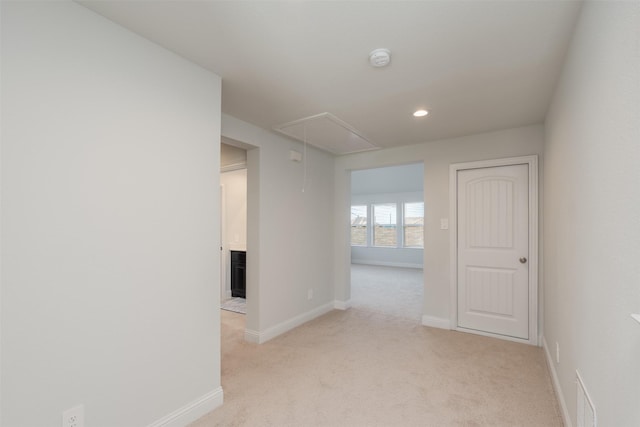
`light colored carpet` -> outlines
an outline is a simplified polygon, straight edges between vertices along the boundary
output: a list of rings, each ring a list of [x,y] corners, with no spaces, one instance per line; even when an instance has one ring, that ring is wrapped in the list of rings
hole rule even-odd
[[[224,301],[221,305],[221,309],[238,313],[246,314],[246,298],[235,297]]]
[[[352,307],[412,320],[421,324],[423,301],[423,269],[360,265],[354,264],[351,268],[351,299]]]
[[[223,406],[195,422],[191,427],[234,426],[470,426],[558,426],[562,424],[542,350],[536,347],[468,334],[423,327],[416,320],[385,313],[379,309],[355,308],[345,311],[333,311],[262,345],[249,344],[243,340],[245,316],[222,310],[222,384],[225,395]]]

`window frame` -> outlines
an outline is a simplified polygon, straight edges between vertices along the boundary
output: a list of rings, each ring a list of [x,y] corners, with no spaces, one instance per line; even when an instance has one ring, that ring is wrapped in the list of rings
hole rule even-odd
[[[351,204],[351,209],[353,213],[353,207],[364,207],[366,217],[365,228],[365,240],[364,244],[354,244],[352,239],[353,235],[353,230],[352,219],[350,225],[350,246],[355,247],[370,247],[370,203],[359,203],[357,204]]]
[[[398,208],[399,204],[396,202],[383,202],[379,203],[371,203],[372,217],[372,241],[371,247],[380,248],[399,248],[400,241],[398,238]],[[394,227],[394,241],[393,245],[381,245],[377,244],[376,237],[376,230],[378,225],[375,218],[376,212],[376,206],[394,206],[390,210],[391,212],[395,211],[393,229]]]
[[[424,249],[424,232],[425,228],[424,219],[424,201],[403,201],[402,204],[402,248],[407,249]],[[422,204],[422,224],[418,226],[414,225],[406,225],[406,206],[409,204]],[[407,227],[422,227],[422,245],[418,246],[408,246],[406,240],[406,233]]]
[[[423,250],[424,246],[425,236],[424,238],[425,226],[424,201],[416,198],[399,199],[390,198],[390,199],[378,197],[364,201],[360,200],[350,203],[350,208],[359,207],[365,207],[367,218],[365,228],[366,244],[354,244],[352,241],[352,227],[350,219],[350,232],[349,236],[350,242],[350,247],[357,248],[366,248]],[[375,205],[391,205],[395,206],[395,223],[393,226],[395,229],[395,244],[391,246],[384,246],[376,245],[375,236]],[[406,246],[405,230],[407,226],[405,223],[405,217],[406,205],[413,203],[422,203],[423,207],[422,216],[423,220],[422,229],[422,246]]]

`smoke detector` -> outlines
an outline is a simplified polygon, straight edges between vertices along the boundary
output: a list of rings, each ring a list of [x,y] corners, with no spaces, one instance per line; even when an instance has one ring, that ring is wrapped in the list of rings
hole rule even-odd
[[[370,64],[374,67],[382,67],[387,66],[390,62],[391,57],[390,56],[390,50],[381,48],[380,49],[376,49],[369,53],[369,60]]]

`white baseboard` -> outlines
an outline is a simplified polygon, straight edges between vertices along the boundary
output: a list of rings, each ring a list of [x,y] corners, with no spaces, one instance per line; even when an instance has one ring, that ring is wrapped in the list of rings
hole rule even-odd
[[[422,315],[422,325],[437,328],[451,330],[451,324],[449,319],[441,318],[426,315]]]
[[[258,344],[259,342],[260,344],[260,333],[256,331],[247,329],[245,329],[245,341]]]
[[[351,300],[344,301],[334,300],[333,307],[338,310],[346,310],[350,308],[351,306]]]
[[[554,390],[560,407],[565,427],[572,427],[571,419],[569,413],[560,384],[556,369],[547,344],[546,340],[544,336],[542,336],[542,344],[551,376]]]
[[[152,423],[147,427],[184,427],[195,421],[223,404],[223,392],[222,387],[219,387],[208,393]]]
[[[334,303],[331,302],[299,315],[267,329],[261,332],[251,331],[245,330],[245,338],[247,341],[254,342],[261,344],[266,342],[288,331],[328,312],[334,309]],[[249,336],[249,332],[251,332],[252,336]]]
[[[529,340],[524,338],[520,338],[514,337],[478,330],[467,328],[461,327],[457,327],[452,329],[460,332],[482,336],[487,337],[496,338],[501,340],[515,342],[534,346],[539,347],[538,339],[533,339]]]
[[[393,262],[369,260],[362,260],[352,259],[351,263],[354,264],[364,265],[383,266],[391,267],[408,268],[423,269],[423,264],[405,263]]]

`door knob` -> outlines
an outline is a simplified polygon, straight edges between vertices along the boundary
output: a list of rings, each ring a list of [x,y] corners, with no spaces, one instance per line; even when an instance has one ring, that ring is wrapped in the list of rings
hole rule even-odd
[[[526,257],[523,257],[519,258],[520,263],[524,264],[525,263],[527,262],[527,258]]]

